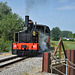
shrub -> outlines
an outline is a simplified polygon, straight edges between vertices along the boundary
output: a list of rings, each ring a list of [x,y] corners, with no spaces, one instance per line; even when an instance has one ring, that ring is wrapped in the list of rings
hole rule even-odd
[[[11,41],[4,41],[4,39],[2,37],[0,40],[0,52],[9,52],[11,49]]]

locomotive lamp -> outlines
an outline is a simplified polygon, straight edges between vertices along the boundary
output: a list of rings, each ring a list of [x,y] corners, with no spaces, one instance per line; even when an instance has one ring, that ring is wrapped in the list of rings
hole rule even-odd
[[[33,32],[33,36],[36,36],[36,32],[34,30]]]

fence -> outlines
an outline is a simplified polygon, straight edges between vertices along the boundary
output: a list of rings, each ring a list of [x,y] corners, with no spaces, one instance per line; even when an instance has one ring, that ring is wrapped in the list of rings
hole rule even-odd
[[[43,52],[43,60],[42,67],[42,71],[53,73],[60,75],[75,75],[75,50],[69,50],[65,51],[64,45],[62,41],[62,39],[60,39],[58,44],[53,54],[52,52],[49,53],[45,52],[44,54]],[[61,51],[62,51],[63,51],[64,55],[64,56],[61,60],[62,54],[61,56]],[[62,50],[61,49],[61,45],[63,49],[64,50]],[[57,53],[59,57],[56,57],[58,56],[56,55]],[[59,47],[59,51],[57,50]],[[60,54],[58,54],[58,53],[59,53]]]

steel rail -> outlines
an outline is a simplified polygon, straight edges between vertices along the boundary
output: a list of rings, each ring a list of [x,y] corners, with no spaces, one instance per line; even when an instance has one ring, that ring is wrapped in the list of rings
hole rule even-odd
[[[10,58],[2,60],[2,62],[0,62],[0,68],[4,68],[4,67],[15,63],[22,60],[26,59],[28,57],[14,57],[16,58],[11,58],[10,60]],[[3,63],[3,61],[4,61],[4,62]]]

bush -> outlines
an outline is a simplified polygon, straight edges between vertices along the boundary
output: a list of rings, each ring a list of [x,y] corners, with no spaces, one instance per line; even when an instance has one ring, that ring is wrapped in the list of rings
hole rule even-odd
[[[0,52],[9,52],[11,49],[11,41],[4,41],[4,39],[2,37],[0,40]]]
[[[70,39],[69,41],[75,41],[74,39]]]
[[[66,39],[62,39],[64,41],[68,41]]]

